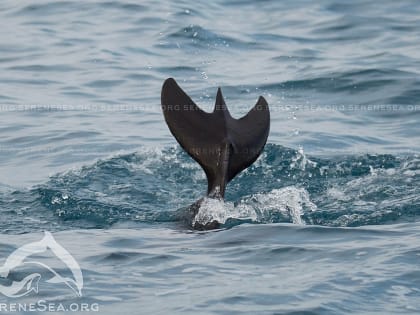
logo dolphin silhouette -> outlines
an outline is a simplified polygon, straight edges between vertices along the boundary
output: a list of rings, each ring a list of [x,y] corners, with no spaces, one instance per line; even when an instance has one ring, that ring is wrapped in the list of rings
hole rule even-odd
[[[50,232],[45,231],[44,236],[40,241],[29,243],[20,247],[10,254],[3,266],[0,267],[0,277],[7,278],[12,270],[20,266],[27,265],[36,265],[45,268],[55,276],[45,281],[49,283],[63,283],[71,289],[78,297],[82,297],[83,277],[80,266],[68,251],[59,244],[56,241]],[[41,278],[40,273],[32,273],[20,281],[14,281],[10,286],[0,285],[0,293],[8,297],[17,298],[28,294],[31,292],[38,292],[38,283]],[[67,277],[63,277],[52,268],[42,262],[30,260],[30,256],[36,254],[40,254],[45,252],[49,250],[68,267],[72,274],[73,278]]]
[[[22,297],[31,293],[32,292],[38,293],[38,283],[41,277],[40,273],[34,273],[27,276],[20,281],[13,281],[10,286],[4,286],[0,285],[0,293],[8,297],[12,297],[16,298],[18,297]]]

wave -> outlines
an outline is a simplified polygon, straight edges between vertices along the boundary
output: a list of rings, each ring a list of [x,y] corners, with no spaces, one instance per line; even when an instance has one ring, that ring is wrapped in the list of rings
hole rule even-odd
[[[401,157],[390,155],[370,155],[323,158],[307,156],[302,149],[296,150],[268,143],[265,151],[255,164],[240,174],[228,186],[225,203],[212,200],[204,202],[195,220],[201,223],[215,219],[227,227],[246,222],[259,224],[284,222],[298,224],[330,226],[350,226],[377,225],[416,221],[420,215],[420,158],[416,155]],[[164,223],[179,224],[187,207],[205,194],[206,186],[205,176],[200,167],[177,147],[151,149],[145,148],[135,153],[116,156],[67,172],[54,175],[45,183],[26,190],[14,190],[10,187],[0,186],[0,204],[4,218],[1,228],[7,232],[13,233],[44,228],[53,229],[86,228],[106,228],[121,222],[148,224]]]

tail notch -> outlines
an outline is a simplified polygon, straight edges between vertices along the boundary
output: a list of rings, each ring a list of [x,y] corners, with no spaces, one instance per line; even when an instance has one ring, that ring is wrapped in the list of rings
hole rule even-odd
[[[163,84],[161,96],[161,105],[166,122],[171,132],[181,146],[194,160],[198,162],[205,172],[208,180],[208,186],[207,195],[210,197],[223,199],[227,183],[243,170],[250,166],[258,157],[261,153],[267,140],[270,124],[270,114],[268,104],[264,98],[260,96],[255,106],[242,118],[236,119],[231,116],[227,107],[220,86],[217,91],[215,106],[213,113],[208,113],[200,109],[185,92],[181,89],[173,78],[169,78]],[[220,112],[225,113],[220,116]]]

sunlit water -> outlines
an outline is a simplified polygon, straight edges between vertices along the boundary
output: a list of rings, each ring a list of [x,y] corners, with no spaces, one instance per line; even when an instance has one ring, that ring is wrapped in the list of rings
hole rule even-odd
[[[38,292],[19,299],[22,303],[42,298],[49,301],[98,303],[103,314],[418,314],[420,310],[420,76],[420,7],[417,2],[321,1],[219,1],[199,4],[192,1],[130,3],[126,1],[36,1],[1,1],[0,10],[2,25],[0,32],[0,214],[0,266],[15,247],[42,239],[42,231],[48,230],[78,260],[84,275],[83,298],[77,298],[64,287],[44,282],[49,276],[43,271]],[[195,232],[181,219],[186,207],[204,195],[207,183],[202,169],[177,146],[164,121],[160,109],[160,89],[165,78],[173,76],[200,106],[207,110],[212,107],[217,87],[221,86],[232,115],[240,118],[262,94],[269,102],[272,120],[268,145],[256,163],[229,184],[225,203],[206,199],[194,221],[204,223],[215,219],[222,223],[221,231]],[[12,301],[1,295],[0,303]],[[54,256],[45,260],[54,265]],[[16,280],[25,276],[16,272]]]

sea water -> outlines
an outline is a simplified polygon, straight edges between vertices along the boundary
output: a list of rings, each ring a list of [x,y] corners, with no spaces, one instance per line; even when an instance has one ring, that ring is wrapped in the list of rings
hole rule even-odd
[[[21,297],[0,295],[1,313],[46,313],[44,308],[13,310],[12,304],[53,303],[49,313],[64,313],[56,305],[77,306],[67,312],[84,314],[81,304],[105,314],[420,314],[420,4],[416,1],[287,1],[216,0],[207,2],[183,1],[1,1],[0,6],[0,214],[0,286],[8,288],[36,272],[37,288]],[[206,194],[206,178],[200,167],[179,147],[166,126],[160,108],[160,90],[164,80],[172,76],[200,107],[211,111],[219,85],[233,116],[238,118],[245,114],[263,94],[271,109],[271,129],[266,148],[256,163],[236,177],[227,187],[226,203],[206,199],[195,220],[204,223],[215,219],[222,223],[221,229],[204,232],[194,231],[180,219],[186,207]],[[42,239],[46,230],[75,259],[83,274],[82,297],[70,290],[72,274],[50,249],[26,259],[42,261],[68,279],[54,282],[49,269],[17,267],[6,274],[14,250]]]

